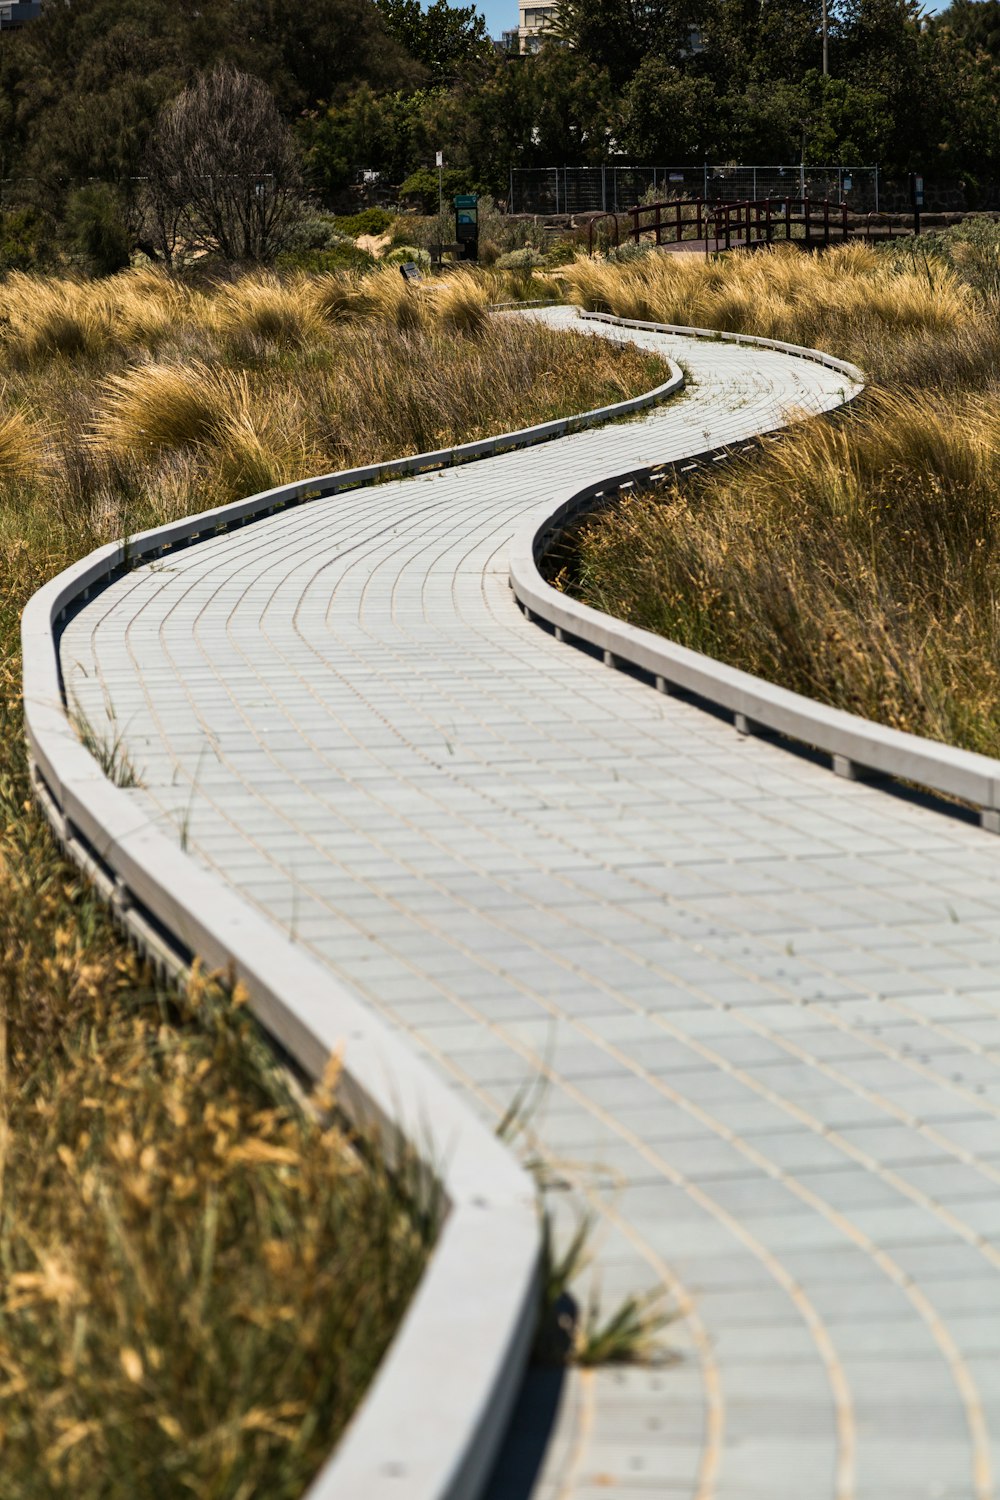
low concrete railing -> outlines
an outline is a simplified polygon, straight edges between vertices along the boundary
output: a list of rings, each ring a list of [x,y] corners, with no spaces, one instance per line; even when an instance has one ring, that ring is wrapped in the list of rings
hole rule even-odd
[[[557,506],[538,509],[513,542],[509,575],[515,596],[528,614],[553,627],[558,637],[599,649],[610,667],[625,664],[644,671],[661,692],[677,688],[692,693],[731,712],[738,732],[766,729],[831,755],[834,772],[853,779],[870,774],[912,783],[978,807],[983,828],[1000,833],[1000,760],[892,729],[820,703],[606,615],[555,590],[546,583],[537,565],[566,524],[636,486],[657,484],[666,477],[664,466],[654,466],[593,484]],[[590,313],[582,316],[627,327],[708,337],[772,348],[841,369],[852,382],[864,382],[856,368],[822,353],[771,340],[616,318],[608,314]],[[723,458],[722,452],[694,454],[667,468],[672,472]]]
[[[446,1214],[430,1262],[372,1386],[330,1460],[307,1492],[311,1500],[474,1500],[488,1478],[525,1367],[537,1311],[540,1235],[533,1183],[502,1144],[368,1007],[229,889],[156,828],[125,791],[113,785],[80,741],[68,718],[58,655],[59,632],[68,615],[127,570],[196,542],[310,500],[405,475],[427,472],[547,440],[655,405],[684,384],[676,366],[666,383],[631,400],[484,441],[290,484],[100,548],[59,575],[30,599],[22,620],[25,724],[33,784],[50,822],[69,856],[85,871],[128,929],[166,972],[182,973],[196,956],[244,983],[256,1016],[310,1078],[319,1079],[332,1050],[344,1048],[339,1104],[350,1117],[380,1128],[389,1150],[405,1144],[440,1181]]]

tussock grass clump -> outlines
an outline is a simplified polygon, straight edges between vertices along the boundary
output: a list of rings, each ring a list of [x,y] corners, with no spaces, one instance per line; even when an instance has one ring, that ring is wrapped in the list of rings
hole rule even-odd
[[[309,278],[305,285],[313,306],[320,316],[332,323],[349,321],[366,316],[371,309],[366,293],[368,278],[349,272],[337,273],[327,273]]]
[[[367,296],[367,315],[395,327],[404,332],[414,332],[427,326],[433,314],[433,309],[419,287],[408,284],[394,266],[376,272],[367,278],[365,289]]]
[[[307,283],[300,279],[283,282],[272,276],[261,273],[241,278],[234,283],[220,285],[214,299],[214,312],[217,325],[230,338],[255,339],[292,348],[300,348],[319,336],[318,315],[314,300],[309,294]]]
[[[227,412],[249,398],[245,373],[211,368],[199,362],[188,364],[146,364],[108,378],[89,442],[115,455],[138,452],[152,455],[160,449],[200,444],[219,431]]]
[[[15,405],[0,410],[0,484],[27,481],[39,474],[44,460],[43,437],[40,427]],[[0,388],[0,403],[3,399],[3,392]]]
[[[107,380],[98,413],[87,441],[102,454],[117,460],[131,456],[152,457],[164,450],[192,448],[202,453],[207,465],[214,467],[226,492],[255,492],[308,472],[314,457],[305,436],[301,401],[293,389],[282,401],[280,390],[274,382],[264,389],[253,387],[246,371],[194,364],[152,364],[136,367]]]
[[[54,357],[99,356],[106,348],[112,334],[107,309],[95,285],[11,273],[0,290],[0,308],[4,320],[3,341],[9,356],[20,365],[31,365]]]
[[[887,358],[886,339],[894,345],[896,365],[915,340],[922,347],[941,338],[973,340],[986,332],[983,313],[971,291],[955,271],[940,263],[930,275],[927,266],[900,267],[863,244],[848,244],[818,256],[783,246],[755,252],[736,252],[708,262],[698,255],[646,255],[623,265],[582,258],[562,272],[574,300],[588,309],[610,311],[616,315],[765,336],[825,350],[855,360],[873,374],[873,350]]]
[[[695,649],[823,701],[889,725],[993,755],[1000,755],[1000,417],[994,397],[878,393],[863,413],[840,423],[811,420],[762,455],[735,463],[656,502],[629,500],[610,517],[590,521],[576,540],[574,585],[588,602]]]
[[[472,274],[467,272],[454,274],[434,287],[433,311],[444,329],[468,335],[478,335],[486,325],[490,300],[484,281]]]

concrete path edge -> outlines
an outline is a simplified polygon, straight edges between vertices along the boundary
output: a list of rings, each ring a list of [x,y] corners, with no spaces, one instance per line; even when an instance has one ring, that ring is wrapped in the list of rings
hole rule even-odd
[[[196,958],[245,985],[255,1015],[310,1079],[319,1079],[332,1052],[344,1052],[338,1102],[361,1127],[379,1129],[389,1151],[405,1148],[437,1177],[444,1199],[444,1221],[427,1269],[373,1384],[334,1452],[307,1492],[306,1500],[472,1500],[486,1483],[524,1372],[537,1315],[541,1238],[534,1185],[512,1154],[379,1018],[314,960],[264,924],[248,905],[142,818],[80,741],[67,710],[58,657],[60,627],[73,611],[132,566],[295,505],[364,485],[473,461],[637,413],[666,399],[683,385],[683,372],[674,364],[668,381],[630,400],[478,442],[293,483],[106,545],[66,569],[29,599],[22,618],[24,718],[34,791],[66,853],[89,877],[129,932],[165,973],[182,974]]]
[[[818,702],[600,612],[550,587],[537,567],[542,555],[566,523],[632,486],[654,483],[663,476],[653,467],[596,482],[555,507],[545,506],[536,510],[514,540],[510,556],[510,581],[518,602],[531,615],[567,637],[603,651],[608,666],[627,664],[651,675],[662,692],[678,687],[730,711],[742,733],[763,728],[830,754],[835,772],[853,778],[870,773],[910,782],[978,806],[984,829],[1000,833],[1000,760],[888,727]],[[619,318],[600,313],[583,313],[583,317],[620,326],[759,345],[820,362],[863,384],[863,375],[855,367],[823,353],[775,341]],[[683,467],[717,455],[692,454]]]

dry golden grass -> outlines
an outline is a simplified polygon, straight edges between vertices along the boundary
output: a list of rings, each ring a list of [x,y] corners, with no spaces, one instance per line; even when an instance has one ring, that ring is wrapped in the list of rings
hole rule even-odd
[[[482,280],[470,272],[461,272],[452,275],[433,287],[433,312],[445,330],[468,335],[478,335],[486,325],[490,300],[488,291]]]
[[[565,584],[599,607],[795,690],[888,724],[995,755],[1000,754],[1000,292],[997,229],[979,224],[916,244],[908,242],[877,252],[857,244],[814,256],[786,249],[707,262],[695,257],[650,256],[623,265],[579,262],[566,273],[580,302],[624,314],[774,336],[856,359],[871,380],[867,394],[843,419],[805,423],[768,451],[699,479],[666,497],[632,501],[588,525],[566,550]]]
[[[4,392],[0,388],[0,484],[30,480],[41,472],[44,459],[44,432],[39,422],[33,420],[17,405],[3,406]]]
[[[326,273],[304,280],[305,291],[315,311],[324,319],[332,323],[345,322],[366,316],[369,310],[369,303],[366,291],[368,278],[355,273],[346,272],[342,273]]]
[[[265,273],[259,273],[219,287],[211,304],[217,327],[230,338],[253,339],[297,349],[317,340],[321,332],[318,308],[304,280],[285,282]]]
[[[55,356],[88,356],[102,353],[110,336],[110,325],[98,286],[87,287],[67,280],[51,279],[12,273],[4,284],[0,296],[0,315],[3,319],[3,346],[10,359],[24,366],[40,362]]]
[[[179,456],[188,455],[187,474],[207,502],[230,499],[303,475],[450,445],[623,398],[660,381],[662,363],[629,347],[605,345],[505,319],[487,322],[485,291],[471,276],[416,292],[391,270],[366,279],[366,312],[344,326],[339,319],[316,328],[313,341],[297,349],[281,340],[269,359],[262,355],[258,335],[239,325],[252,346],[251,363],[241,369],[224,362],[214,342],[220,317],[214,309],[203,318],[205,356],[176,357],[130,363],[98,383],[84,439],[90,464],[116,468],[140,465],[147,488],[160,472],[176,490]],[[245,303],[227,288],[220,296],[224,320]],[[296,281],[289,292],[299,303],[317,294],[305,281]],[[252,300],[261,283],[256,279],[246,297]]]
[[[995,396],[878,393],[863,412],[840,423],[811,420],[761,456],[740,461],[659,501],[638,499],[587,526],[577,540],[573,568],[582,598],[612,613],[772,681],[885,724],[994,755],[1000,754],[1000,422]]]
[[[293,476],[460,441],[628,395],[662,380],[663,366],[646,356],[503,321],[482,326],[479,294],[463,286],[438,303],[429,287],[405,305],[393,284],[295,280],[284,287],[258,276],[229,288],[193,290],[154,273],[132,273],[92,285],[14,277],[1,288],[0,360],[8,376],[0,391],[0,899],[0,1485],[3,1500],[131,1500],[137,1495],[160,1500],[298,1500],[347,1419],[401,1315],[434,1231],[433,1205],[385,1175],[374,1152],[355,1153],[346,1134],[312,1123],[293,1102],[245,1010],[200,979],[181,997],[162,993],[116,936],[97,900],[60,856],[30,795],[19,716],[18,612],[43,579],[99,543]],[[53,335],[60,318],[86,335]],[[398,308],[419,307],[417,327]]]
[[[368,316],[394,327],[403,332],[414,332],[427,326],[433,315],[433,307],[420,286],[408,284],[400,275],[397,267],[389,267],[373,273],[366,278],[365,289]]]
[[[610,311],[618,315],[763,336],[814,347],[857,361],[873,376],[898,381],[912,361],[916,367],[932,364],[935,348],[942,342],[951,348],[950,360],[966,364],[975,379],[996,360],[997,320],[953,270],[941,263],[895,261],[862,244],[851,244],[819,255],[781,246],[763,252],[737,252],[709,261],[695,255],[651,254],[624,264],[580,259],[562,273],[574,300],[588,309]]]

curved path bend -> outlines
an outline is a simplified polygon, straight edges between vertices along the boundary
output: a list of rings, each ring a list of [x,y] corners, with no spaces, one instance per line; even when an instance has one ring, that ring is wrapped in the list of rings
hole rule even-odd
[[[530,1484],[533,1405],[525,1400],[492,1495],[597,1500],[656,1496],[732,1500],[989,1500],[1000,1417],[1000,910],[996,840],[973,827],[827,771],[603,665],[525,621],[508,588],[506,549],[529,511],[599,478],[733,442],[844,398],[844,376],[777,351],[590,325],[590,332],[655,346],[686,366],[688,391],[648,417],[455,469],[324,499],[133,570],[81,609],[60,643],[67,688],[96,727],[111,719],[142,781],[128,797],[399,1028],[476,1111],[491,1121],[540,1080],[527,1131],[556,1168],[555,1214],[564,1229],[584,1201],[599,1210],[597,1269],[603,1302],[666,1284],[681,1312],[668,1337],[680,1359],[662,1367],[574,1377],[564,1388],[554,1435]]]

